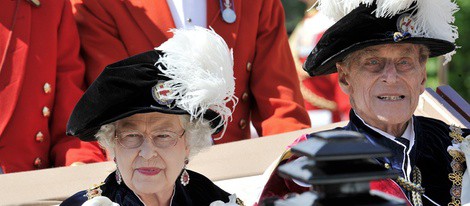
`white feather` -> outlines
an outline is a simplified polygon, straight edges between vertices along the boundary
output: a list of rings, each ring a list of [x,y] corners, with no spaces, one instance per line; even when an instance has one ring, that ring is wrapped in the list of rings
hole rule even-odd
[[[316,4],[317,8],[320,12],[336,21],[337,21],[356,8],[362,3],[367,4],[365,5],[370,5],[375,0],[317,0]]]
[[[404,11],[409,9],[410,7],[416,0],[377,0],[377,2],[376,17],[391,17],[396,15]]]
[[[319,0],[316,2],[317,6],[317,10],[318,10],[327,16],[331,18],[336,21],[337,21],[341,18],[347,14],[346,12],[345,14],[344,8],[340,5],[342,5],[341,2],[343,0]]]
[[[458,5],[454,1],[450,0],[417,0],[417,5],[418,9],[415,15],[416,23],[416,36],[420,36],[432,38],[441,39],[454,43],[458,37],[458,33],[457,26],[453,25],[455,19],[454,15],[459,9]],[[446,63],[450,61],[453,54],[455,54],[455,51],[445,55]]]
[[[174,99],[178,107],[187,111],[191,115],[191,120],[195,119],[202,120],[205,112],[210,109],[219,114],[223,121],[218,126],[224,125],[224,130],[238,100],[234,94],[235,84],[233,73],[233,54],[223,39],[213,31],[201,27],[197,27],[190,29],[173,29],[174,36],[155,49],[162,50],[165,54],[159,59],[157,63],[161,63],[167,68],[162,70],[165,76],[170,78],[160,90],[170,90],[171,92],[167,99]],[[232,102],[234,107],[230,108],[225,105],[229,102]]]
[[[417,5],[419,9],[415,15],[417,31],[417,35],[421,35],[425,37],[428,37],[446,40],[447,41],[454,42],[458,38],[458,34],[457,27],[453,25],[455,19],[453,14],[459,10],[459,9],[456,3],[451,1],[435,0],[418,0]]]

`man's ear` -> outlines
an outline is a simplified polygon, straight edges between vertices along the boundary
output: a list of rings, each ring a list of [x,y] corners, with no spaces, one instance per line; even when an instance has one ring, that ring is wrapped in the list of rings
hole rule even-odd
[[[421,95],[424,91],[426,86],[427,78],[426,68],[425,65],[423,71],[421,75],[422,75],[422,77],[420,85],[420,93]]]
[[[348,95],[350,94],[350,87],[349,80],[349,76],[347,72],[345,67],[339,63],[336,63],[336,65],[338,73],[338,78],[339,84],[343,92]]]

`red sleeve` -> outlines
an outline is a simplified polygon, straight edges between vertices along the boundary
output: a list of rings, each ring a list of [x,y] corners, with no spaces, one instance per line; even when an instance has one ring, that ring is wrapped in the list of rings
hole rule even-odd
[[[304,107],[303,99],[300,90],[299,82],[290,48],[288,44],[287,33],[284,24],[284,11],[279,0],[265,0],[261,9],[257,33],[255,57],[250,85],[255,101],[252,112],[252,121],[258,133],[263,136],[296,130],[307,128],[311,126],[309,117]]]
[[[107,65],[128,57],[129,55],[124,45],[119,37],[119,33],[115,24],[112,18],[106,10],[104,9],[99,0],[72,0],[73,4],[74,15],[78,28],[80,39],[83,58],[85,60],[86,70],[85,78],[88,85],[90,85]]]
[[[307,140],[307,135],[303,135],[298,138],[290,145],[288,146],[288,150],[283,154],[280,161],[271,175],[262,191],[260,198],[258,203],[261,203],[265,199],[271,197],[275,197],[284,198],[285,195],[291,193],[302,193],[309,190],[309,187],[305,187],[301,186],[294,182],[290,179],[285,179],[278,175],[277,172],[278,167],[285,164],[295,160],[300,157],[291,154],[290,148],[306,140]]]
[[[300,194],[304,192],[309,191],[310,188],[301,186],[294,182],[290,179],[285,179],[281,177],[281,176],[277,174],[277,168],[280,166],[295,160],[299,157],[294,155],[287,159],[281,161],[274,171],[271,175],[268,181],[263,189],[260,197],[259,202],[260,203],[265,199],[271,197],[277,197],[283,199],[287,194],[294,193]]]
[[[64,1],[65,4],[63,8],[61,20],[58,30],[58,46],[57,51],[58,55],[57,64],[56,97],[55,95],[54,109],[52,113],[51,126],[52,145],[51,152],[52,159],[55,161],[55,166],[60,166],[69,165],[74,162],[84,162],[86,163],[104,161],[105,157],[103,152],[97,143],[84,142],[75,137],[65,136],[65,125],[76,103],[83,93],[83,84],[85,68],[79,54],[79,44],[78,33],[72,15],[71,5],[69,1]]]

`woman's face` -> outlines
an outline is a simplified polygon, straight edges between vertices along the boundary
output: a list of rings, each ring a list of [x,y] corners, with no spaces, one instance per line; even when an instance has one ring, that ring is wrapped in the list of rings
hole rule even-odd
[[[189,155],[189,150],[186,146],[183,127],[182,128],[179,116],[175,115],[152,112],[153,113],[138,114],[116,121],[116,145],[114,149],[117,165],[125,184],[138,195],[146,195],[156,193],[172,193],[174,184],[180,173],[184,165],[184,159]],[[176,137],[176,142],[171,140],[172,135]],[[139,146],[139,139],[144,141]]]

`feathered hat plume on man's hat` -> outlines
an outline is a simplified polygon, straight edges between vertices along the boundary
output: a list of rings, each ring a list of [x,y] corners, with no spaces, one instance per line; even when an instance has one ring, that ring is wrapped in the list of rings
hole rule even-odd
[[[174,36],[154,50],[139,54],[107,66],[81,98],[74,109],[67,125],[67,134],[76,136],[85,141],[95,140],[95,135],[101,126],[138,113],[158,112],[172,114],[189,114],[192,121],[205,121],[209,122],[215,133],[225,129],[238,100],[234,94],[235,84],[233,73],[233,60],[232,53],[223,39],[212,30],[199,27],[189,29],[173,29]],[[229,102],[233,103],[231,108],[227,106]]]
[[[382,44],[399,43],[406,43],[421,44],[427,46],[430,51],[430,57],[442,55],[446,55],[446,62],[450,61],[452,53],[455,53],[455,41],[458,37],[457,27],[453,25],[454,19],[454,13],[459,9],[456,3],[451,0],[317,0],[317,8],[320,12],[337,21],[337,22],[326,31],[307,59],[303,67],[312,76],[324,75],[336,72],[336,63],[342,61],[348,54],[366,47]]]

